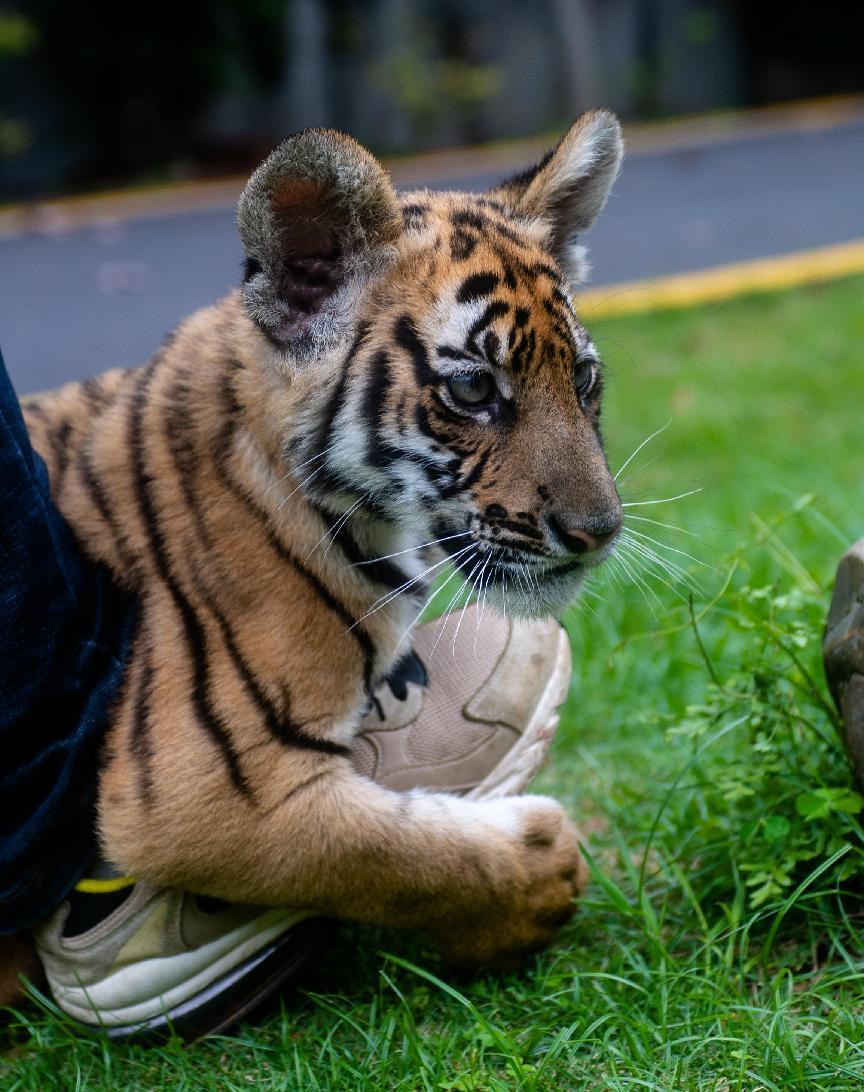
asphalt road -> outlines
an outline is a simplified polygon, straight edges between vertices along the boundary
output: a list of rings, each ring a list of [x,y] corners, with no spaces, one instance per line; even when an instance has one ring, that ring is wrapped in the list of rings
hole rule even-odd
[[[864,120],[811,132],[787,132],[719,144],[637,154],[629,157],[600,223],[586,238],[594,266],[593,285],[644,278],[840,242],[864,236]],[[103,223],[74,231],[33,232],[0,239],[0,340],[6,363],[19,392],[43,389],[117,365],[143,363],[174,324],[192,311],[214,300],[239,280],[241,254],[233,223],[233,209]],[[481,189],[498,178],[475,175],[469,178],[430,177],[424,182],[434,188]]]

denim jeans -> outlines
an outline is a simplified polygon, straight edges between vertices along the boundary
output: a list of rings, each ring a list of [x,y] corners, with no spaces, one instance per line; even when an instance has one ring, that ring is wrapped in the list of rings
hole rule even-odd
[[[80,878],[96,851],[95,808],[98,762],[110,705],[119,687],[134,624],[134,604],[113,585],[106,570],[85,560],[66,522],[51,501],[45,464],[29,443],[19,405],[0,356],[0,934],[21,930],[48,913]]]

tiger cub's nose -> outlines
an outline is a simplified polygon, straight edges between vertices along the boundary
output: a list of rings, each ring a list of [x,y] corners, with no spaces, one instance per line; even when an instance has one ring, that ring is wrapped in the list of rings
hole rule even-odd
[[[574,526],[567,526],[553,514],[548,517],[548,524],[553,535],[560,545],[572,553],[579,554],[594,552],[611,541],[620,530],[622,519],[620,510],[616,510],[603,517],[595,517],[590,520],[585,520]]]

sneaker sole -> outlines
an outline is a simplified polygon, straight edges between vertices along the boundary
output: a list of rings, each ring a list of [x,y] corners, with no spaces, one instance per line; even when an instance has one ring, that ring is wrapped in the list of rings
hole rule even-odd
[[[99,1027],[88,1025],[90,1031],[103,1033],[112,1041],[131,1041],[156,1045],[176,1037],[190,1043],[206,1036],[220,1034],[248,1016],[298,976],[304,967],[332,942],[339,923],[323,918],[313,918],[295,925],[247,959],[186,1000],[169,1008],[143,1022]]]
[[[569,639],[565,630],[559,627],[555,659],[552,670],[532,716],[519,740],[481,783],[464,795],[469,799],[491,799],[520,794],[532,782],[545,762],[560,719],[558,710],[565,700],[569,691],[572,671],[572,657]]]
[[[221,992],[218,983],[234,982],[235,976],[257,966],[262,956],[291,936],[311,917],[310,912],[273,909],[200,947],[176,956],[150,958],[122,968],[89,985],[51,984],[55,999],[66,1014],[85,1025],[121,1037],[182,1012]]]

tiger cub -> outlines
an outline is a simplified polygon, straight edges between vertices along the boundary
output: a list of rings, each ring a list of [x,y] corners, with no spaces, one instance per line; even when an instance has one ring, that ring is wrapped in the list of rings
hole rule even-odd
[[[253,174],[238,203],[238,226],[246,257],[243,287],[184,322],[144,368],[114,371],[44,396],[26,412],[33,442],[47,462],[54,496],[85,551],[137,597],[141,612],[122,692],[115,705],[100,777],[99,830],[106,858],[138,877],[234,901],[312,907],[335,917],[424,929],[456,961],[485,965],[549,943],[568,914],[583,873],[575,829],[558,803],[538,795],[479,802],[424,791],[392,792],[355,773],[347,755],[373,686],[389,669],[445,558],[501,608],[525,615],[553,613],[574,597],[588,569],[604,560],[621,523],[621,505],[604,456],[598,425],[602,380],[597,351],[571,305],[571,289],[586,273],[578,235],[596,220],[618,171],[623,141],[614,115],[586,112],[536,167],[482,195],[423,192],[397,196],[382,166],[348,135],[309,129],[285,141]]]

